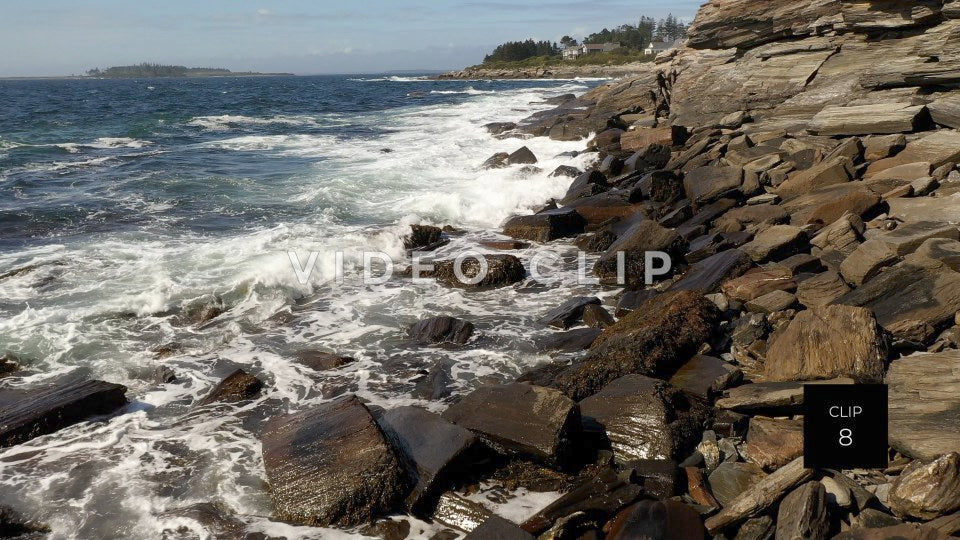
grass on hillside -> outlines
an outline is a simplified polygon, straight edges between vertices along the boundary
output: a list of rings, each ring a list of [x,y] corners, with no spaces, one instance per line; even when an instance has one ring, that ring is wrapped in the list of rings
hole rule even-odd
[[[585,54],[576,59],[570,60],[565,60],[557,56],[537,56],[518,61],[503,61],[485,62],[470,69],[506,69],[575,66],[602,65],[619,65],[636,62],[648,62],[654,59],[656,55],[645,55],[641,52],[625,49],[619,49],[611,52]]]

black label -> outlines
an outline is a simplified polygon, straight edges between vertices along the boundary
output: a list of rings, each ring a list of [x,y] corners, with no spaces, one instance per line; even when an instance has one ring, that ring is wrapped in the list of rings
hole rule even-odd
[[[854,468],[883,468],[887,467],[888,429],[887,386],[880,384],[837,385],[829,384],[810,384],[804,386],[804,467],[809,468],[849,469]]]

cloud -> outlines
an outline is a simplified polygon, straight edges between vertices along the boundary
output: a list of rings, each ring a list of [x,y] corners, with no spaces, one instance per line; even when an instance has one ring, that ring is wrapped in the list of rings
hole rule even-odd
[[[257,10],[257,15],[263,17],[267,17],[275,15],[275,12],[272,11],[268,9],[267,9],[262,8]]]

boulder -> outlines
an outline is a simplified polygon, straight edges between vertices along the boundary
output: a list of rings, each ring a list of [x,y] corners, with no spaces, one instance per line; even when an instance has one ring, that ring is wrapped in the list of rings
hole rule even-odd
[[[598,304],[589,304],[584,307],[582,319],[584,324],[592,328],[605,328],[614,324],[615,320],[611,314],[602,306]]]
[[[846,256],[851,255],[861,243],[866,228],[861,216],[847,212],[834,222],[820,230],[810,242],[813,247],[820,250],[834,250]]]
[[[473,531],[493,515],[484,505],[466,498],[449,490],[440,496],[430,520],[463,532]],[[456,538],[452,536],[439,538]]]
[[[681,254],[684,249],[684,242],[677,233],[650,220],[642,220],[629,228],[604,252],[594,266],[594,273],[602,283],[617,284],[619,279],[618,272],[618,254],[622,252],[624,260],[624,282],[629,285],[643,284],[645,280],[645,264],[646,252],[657,251],[666,253],[671,256]]]
[[[756,464],[747,462],[736,462],[726,461],[719,464],[715,470],[709,475],[708,479],[711,492],[720,504],[724,507],[748,490],[756,483],[768,475]]]
[[[813,117],[808,129],[813,133],[826,136],[848,136],[859,135],[908,133],[914,131],[926,107],[922,105],[913,105],[909,103],[882,102],[873,104],[841,107],[835,106],[826,107]]]
[[[955,240],[939,238],[927,239],[914,253],[917,260],[924,259],[937,262],[944,265],[954,271],[960,272],[960,242]]]
[[[788,309],[796,303],[796,295],[785,291],[778,290],[766,294],[748,302],[745,305],[746,310],[752,313],[763,313],[768,314]]]
[[[593,149],[607,153],[613,153],[621,150],[621,140],[626,131],[618,128],[611,128],[598,133],[587,145],[588,149]]]
[[[0,357],[0,378],[11,374],[20,370],[20,363],[14,355],[7,353]]]
[[[490,539],[515,540],[534,540],[533,536],[512,522],[496,515],[492,515],[465,536],[463,540],[486,540]]]
[[[407,508],[412,510],[438,495],[459,474],[465,473],[470,463],[464,458],[475,443],[475,437],[469,430],[449,423],[437,415],[416,407],[404,406],[384,412],[377,421],[384,434],[408,465],[411,481],[414,487],[406,499]]]
[[[423,319],[413,324],[408,330],[408,336],[421,345],[431,345],[447,343],[462,345],[468,342],[474,331],[474,325],[469,322],[449,316],[438,316]]]
[[[851,159],[841,156],[837,156],[805,170],[792,173],[785,182],[777,186],[776,193],[785,200],[792,199],[820,188],[846,183],[850,181],[854,169]]]
[[[260,392],[263,386],[263,382],[258,378],[247,373],[241,369],[237,369],[226,377],[219,383],[203,398],[196,403],[199,405],[205,405],[217,402],[235,402],[255,398]]]
[[[826,493],[822,483],[815,481],[810,481],[800,486],[786,496],[780,504],[777,517],[776,538],[827,539],[831,524],[830,516],[826,503]]]
[[[908,223],[876,238],[886,244],[900,257],[916,251],[926,240],[937,239],[960,240],[960,230],[956,224],[925,221],[921,222]]]
[[[619,474],[611,467],[604,467],[598,474],[589,476],[586,480],[579,482],[565,494],[522,523],[521,527],[528,532],[540,535],[549,534],[548,529],[555,523],[559,526],[568,519],[588,515],[596,519],[607,519],[644,493],[644,488],[632,482],[630,476]]]
[[[498,152],[491,156],[481,164],[481,169],[499,169],[507,166],[507,159],[509,158],[509,154],[505,152]]]
[[[439,227],[415,224],[411,226],[411,233],[403,238],[404,248],[408,250],[416,250],[426,248],[436,247],[441,243],[442,231]]]
[[[400,460],[365,405],[355,396],[351,395],[293,414],[273,418],[264,425],[261,436],[264,464],[277,519],[314,526],[338,525],[347,527],[369,522],[376,516],[392,512],[407,494],[408,484]]]
[[[803,229],[789,225],[774,225],[756,235],[753,241],[743,245],[740,249],[754,261],[758,263],[781,260],[802,251],[807,243],[807,235]]]
[[[593,297],[575,297],[568,300],[559,306],[549,311],[542,317],[538,321],[539,324],[551,326],[565,330],[577,324],[581,320],[585,308],[590,305],[598,305],[601,303],[599,298]]]
[[[684,190],[690,200],[697,205],[703,205],[717,200],[729,194],[737,192],[743,183],[743,170],[737,167],[717,167],[707,166],[693,169],[686,173],[683,183]]]
[[[770,204],[760,204],[758,205],[749,205],[731,210],[715,221],[715,228],[722,232],[736,232],[752,226],[763,229],[770,226],[788,222],[790,218],[789,214],[783,207]]]
[[[538,162],[537,158],[529,148],[524,146],[507,156],[506,163],[510,165],[523,164],[534,164]]]
[[[663,375],[672,372],[696,352],[698,348],[714,334],[720,315],[715,305],[703,296],[692,292],[679,292],[662,295],[651,299],[604,331],[593,343],[585,359],[569,367],[557,375],[553,385],[575,399],[582,399],[597,392],[609,382],[628,374]]]
[[[482,264],[474,256],[464,259],[461,266],[462,274],[466,279],[462,282],[456,275],[455,268],[456,260],[449,260],[437,261],[432,275],[440,282],[449,286],[471,289],[488,289],[506,286],[523,280],[526,275],[526,271],[518,258],[512,255],[483,255],[487,268],[485,276],[481,276]]]
[[[520,383],[481,387],[447,409],[443,414],[444,419],[474,432],[495,449],[505,454],[529,457],[550,464],[564,464],[569,459],[572,448],[572,437],[580,430],[580,412],[577,404],[557,390]]]
[[[594,195],[608,190],[610,186],[605,175],[597,170],[592,170],[579,174],[571,184],[561,202],[567,204],[577,199]]]
[[[583,232],[587,222],[584,218],[573,209],[567,208],[546,211],[532,215],[512,217],[506,222],[503,229],[504,234],[516,238],[541,242],[548,242],[556,239],[575,236]]]
[[[493,123],[488,123],[483,126],[489,133],[495,135],[499,135],[516,128],[518,124],[511,122],[491,122]]]
[[[339,368],[353,362],[353,358],[348,357],[329,352],[312,349],[306,349],[298,352],[296,356],[299,363],[317,371],[325,371]]]
[[[927,105],[933,121],[938,124],[956,129],[960,129],[960,97],[956,96],[952,96],[944,98],[937,99]]]
[[[896,154],[906,146],[907,140],[903,134],[894,134],[896,135],[874,136],[864,139],[864,159],[868,161],[874,161],[886,158]]]
[[[891,167],[876,173],[868,177],[868,185],[889,185],[887,184],[882,184],[881,181],[896,180],[900,180],[908,182],[931,175],[932,165],[928,162],[917,162],[915,163],[908,163]]]
[[[627,151],[638,151],[655,144],[669,147],[673,145],[673,129],[669,126],[652,128],[639,127],[622,133],[619,139],[620,149]]]
[[[750,301],[777,290],[790,291],[796,291],[797,285],[791,271],[787,268],[780,266],[774,266],[767,268],[756,268],[737,278],[728,281],[721,286],[722,290],[729,298],[743,302]]]
[[[682,539],[698,539],[706,537],[700,516],[694,508],[678,501],[672,500],[657,501],[643,500],[621,511],[608,525],[609,533],[605,538],[612,540],[631,540],[642,539],[659,540]]]
[[[877,275],[885,268],[893,265],[901,259],[896,251],[880,238],[871,238],[857,247],[841,264],[839,270],[846,282],[856,286],[860,286]]]
[[[576,352],[588,349],[596,339],[602,332],[602,328],[580,328],[562,332],[554,332],[541,336],[536,339],[536,343],[539,349],[543,351]]]
[[[786,329],[778,333],[769,345],[764,366],[764,375],[768,381],[781,381],[823,379],[846,377],[865,382],[880,382],[883,378],[886,355],[884,342],[872,313],[868,309],[839,305],[814,308],[799,313],[789,324]]]
[[[564,177],[575,178],[584,173],[581,170],[575,167],[567,165],[559,165],[554,171],[550,173],[549,177]]]
[[[953,350],[930,354],[917,354],[900,358],[891,363],[886,378],[889,395],[889,440],[892,447],[911,457],[929,460],[960,448],[960,351]]]
[[[622,463],[640,459],[673,459],[683,454],[700,435],[703,419],[691,411],[691,405],[681,391],[660,380],[634,374],[624,376],[609,383],[599,392],[582,400],[580,405],[585,435],[598,437],[613,450],[614,458]]]
[[[927,463],[918,460],[909,464],[894,481],[889,496],[890,507],[899,517],[909,517],[930,520],[960,509],[960,455],[955,451]]]
[[[768,418],[760,416],[751,417],[744,450],[747,460],[766,470],[775,470],[803,454],[803,422],[798,420]]]
[[[708,257],[692,265],[688,271],[676,282],[668,288],[672,291],[694,291],[704,294],[709,294],[717,291],[723,283],[738,277],[742,275],[754,265],[746,253],[738,249],[730,249]]]
[[[827,271],[799,282],[796,293],[797,300],[806,307],[811,308],[827,306],[852,290],[837,272]]]
[[[865,174],[865,178],[870,178],[880,172],[899,165],[922,162],[928,163],[935,168],[950,162],[960,162],[960,132],[948,130],[940,130],[908,143],[904,150],[893,157],[876,161],[869,166]]]
[[[706,402],[740,380],[742,373],[734,366],[718,358],[702,355],[696,355],[681,366],[669,379],[670,384],[680,389],[690,396]]]

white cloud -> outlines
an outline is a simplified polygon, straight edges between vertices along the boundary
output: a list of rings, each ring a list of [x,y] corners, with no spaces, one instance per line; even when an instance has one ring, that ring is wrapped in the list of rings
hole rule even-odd
[[[276,13],[271,10],[262,8],[257,10],[257,15],[265,17],[271,16],[276,15],[274,14]]]

